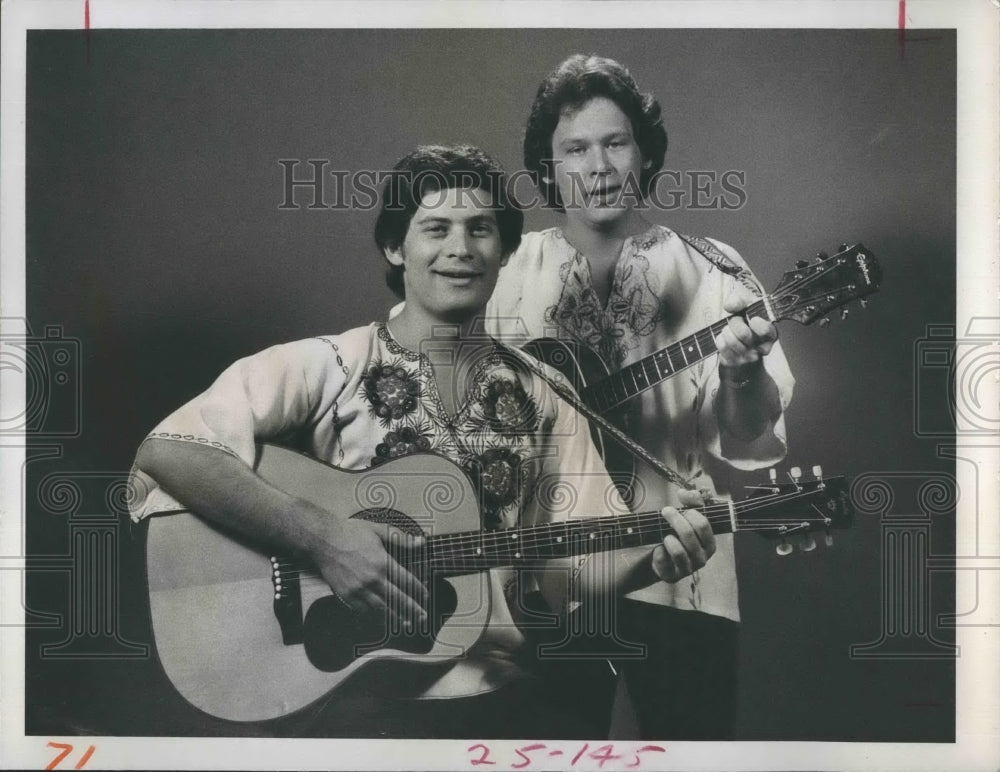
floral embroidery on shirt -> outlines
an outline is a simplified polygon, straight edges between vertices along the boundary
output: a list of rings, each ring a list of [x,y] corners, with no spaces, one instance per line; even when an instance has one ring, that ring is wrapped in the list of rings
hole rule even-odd
[[[481,416],[474,417],[473,421],[490,430],[506,437],[517,438],[535,432],[539,424],[539,412],[534,399],[527,394],[519,382],[511,378],[493,374],[483,385],[477,398],[481,411]]]
[[[382,442],[375,446],[375,455],[371,461],[373,466],[383,463],[389,460],[413,453],[430,451],[434,444],[434,435],[433,430],[429,422],[422,422],[416,425],[404,425],[386,433]]]
[[[363,383],[363,395],[369,404],[372,415],[378,417],[384,426],[388,427],[391,421],[401,419],[416,409],[422,389],[417,375],[406,368],[399,361],[389,362],[376,361],[366,372]]]
[[[409,454],[428,451],[440,453],[459,464],[479,493],[484,527],[495,529],[504,526],[505,516],[529,500],[524,484],[528,474],[531,436],[538,432],[542,423],[541,410],[520,380],[523,375],[530,377],[518,355],[497,344],[473,365],[466,376],[465,399],[451,416],[439,395],[436,377],[450,377],[447,371],[437,372],[427,357],[410,351],[395,341],[384,325],[379,327],[378,334],[390,355],[389,359],[376,358],[364,373],[361,392],[371,414],[387,430],[375,446],[370,465],[376,466]]]
[[[480,494],[483,511],[484,526],[488,529],[496,529],[501,527],[503,523],[502,513],[521,499],[520,495],[525,470],[522,457],[508,447],[496,446],[487,449],[479,454],[468,457],[462,465]]]
[[[626,241],[616,267],[609,294],[606,308],[602,308],[592,284],[589,264],[582,254],[574,250],[572,256],[558,269],[563,287],[558,302],[545,311],[545,320],[558,326],[569,338],[581,342],[600,355],[605,363],[616,368],[621,366],[630,350],[638,345],[637,337],[650,335],[662,317],[659,295],[649,283],[649,260],[644,254],[670,235],[669,231],[655,228],[642,235]]]

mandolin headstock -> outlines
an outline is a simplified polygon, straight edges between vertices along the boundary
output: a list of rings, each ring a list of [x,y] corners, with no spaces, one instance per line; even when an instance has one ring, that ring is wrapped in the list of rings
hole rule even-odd
[[[792,319],[806,326],[820,319],[823,327],[828,321],[826,314],[855,300],[860,300],[862,307],[866,305],[865,298],[879,290],[882,277],[882,271],[877,259],[865,246],[860,243],[850,247],[843,243],[836,255],[830,256],[820,252],[815,262],[799,261],[794,269],[785,273],[771,298],[775,314],[780,319]],[[844,307],[841,313],[842,318],[848,314]]]

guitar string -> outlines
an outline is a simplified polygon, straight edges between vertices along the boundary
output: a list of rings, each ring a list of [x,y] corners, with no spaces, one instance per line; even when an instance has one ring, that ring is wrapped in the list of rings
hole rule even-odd
[[[724,318],[682,340],[667,346],[654,354],[644,358],[623,368],[613,375],[599,381],[595,384],[584,388],[583,393],[594,395],[591,399],[607,401],[597,392],[612,378],[628,387],[623,374],[629,372],[638,387],[638,382],[633,373],[641,370],[645,378],[645,369],[642,364],[648,360],[653,361],[661,380],[665,378],[659,364],[665,357],[671,369],[666,373],[667,378],[693,365],[717,352],[714,340],[716,327],[720,333],[729,322]],[[793,281],[765,298],[774,306],[778,306],[777,302],[794,293],[802,286],[814,280],[814,276]],[[779,310],[784,314],[807,307],[815,301],[814,297],[801,298]],[[651,384],[638,389],[635,393],[619,401],[612,392],[612,403],[602,408],[611,409],[656,384]],[[689,341],[694,341],[698,348],[700,356],[689,363],[684,348],[689,345]],[[754,314],[758,311],[767,309],[765,299],[756,301],[744,309],[744,314]],[[671,355],[672,350],[679,352],[684,365],[678,368],[674,367]],[[851,291],[850,284],[826,289],[825,294],[838,293],[845,290]],[[705,353],[705,348],[710,342],[713,349]],[[856,298],[851,297],[837,305],[842,305]]]
[[[526,552],[534,548],[537,557],[545,557],[537,553],[539,545],[551,545],[551,537],[542,538],[539,534],[531,534],[530,530],[549,531],[572,527],[581,532],[572,536],[585,535],[585,523],[567,523],[532,527],[518,533],[530,533],[527,539],[519,535],[517,541],[504,538],[507,532],[476,532],[468,534],[446,534],[431,538],[434,542],[431,554],[424,559],[411,561],[411,565],[422,564],[432,567],[448,567],[440,564],[455,563],[460,560],[476,562],[491,557],[501,557],[500,552],[509,553],[512,547],[521,547],[521,551]],[[623,534],[618,536],[643,536],[653,533],[666,535],[673,532],[659,512],[643,512],[632,516],[612,517],[599,519],[617,522],[620,531],[622,521],[635,520],[637,524],[631,534]],[[831,518],[813,516],[793,519],[755,520],[741,522],[737,516],[738,531],[750,531],[773,530],[781,525],[794,524],[832,524]],[[279,561],[278,565],[289,569],[282,576],[315,575],[315,570],[303,568],[293,561]],[[706,517],[714,524],[728,524],[730,520],[728,514]],[[741,504],[753,504],[742,508],[744,512],[769,506],[765,503],[757,504],[755,499]],[[810,495],[810,492],[802,492],[781,497],[783,502]],[[467,553],[470,547],[484,549],[484,553],[479,555]],[[614,538],[613,534],[605,531],[600,536]]]
[[[632,528],[634,533],[647,534],[653,531],[671,531],[659,511],[647,511],[633,514],[571,520],[494,532],[480,531],[430,536],[434,549],[452,550],[489,544],[493,546],[510,543],[534,546],[550,542],[558,531],[586,533],[590,528],[598,530]],[[771,508],[775,502],[792,503],[797,499],[814,495],[815,491],[802,491],[775,497],[763,497],[733,504],[737,510],[738,531],[770,530],[781,525],[815,522],[824,522],[831,518],[814,516],[798,518],[742,519],[739,515],[752,514],[754,510]],[[727,504],[705,506],[706,519],[714,525],[728,525],[731,520]],[[516,539],[509,538],[516,534]]]

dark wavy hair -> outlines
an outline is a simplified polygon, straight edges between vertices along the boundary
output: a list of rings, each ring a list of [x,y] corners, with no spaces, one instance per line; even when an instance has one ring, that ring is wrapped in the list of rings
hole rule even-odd
[[[515,251],[520,243],[524,217],[522,211],[510,197],[508,177],[499,163],[479,148],[466,145],[447,146],[428,145],[419,147],[399,161],[382,187],[380,199],[380,211],[375,224],[374,237],[381,254],[387,249],[398,250],[404,242],[410,223],[422,200],[428,194],[451,188],[480,189],[492,195],[503,253],[508,256]],[[386,283],[400,298],[405,298],[403,278],[404,267],[390,264],[386,271]]]
[[[552,168],[552,137],[563,112],[578,110],[595,97],[605,97],[613,101],[631,121],[633,133],[645,164],[639,179],[641,195],[647,196],[654,176],[662,167],[667,145],[667,136],[662,121],[660,104],[652,94],[640,92],[634,79],[626,67],[615,60],[594,55],[575,54],[559,64],[540,84],[526,126],[523,148],[525,166],[536,178],[546,206],[564,210],[556,185]]]

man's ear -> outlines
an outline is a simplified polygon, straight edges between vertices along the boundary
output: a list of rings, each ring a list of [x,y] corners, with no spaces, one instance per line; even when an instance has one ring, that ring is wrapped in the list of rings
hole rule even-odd
[[[390,264],[396,266],[404,266],[404,260],[401,248],[392,249],[394,248],[385,247],[383,250],[385,257]]]
[[[502,267],[507,265],[512,254],[508,252],[503,254],[501,258],[500,265]]]

